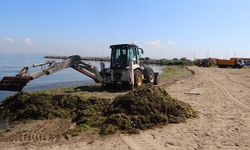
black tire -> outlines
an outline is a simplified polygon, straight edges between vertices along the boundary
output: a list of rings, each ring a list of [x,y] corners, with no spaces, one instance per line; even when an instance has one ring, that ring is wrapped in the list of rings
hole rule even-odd
[[[154,80],[153,84],[156,85],[157,85],[159,81],[158,80],[159,73],[154,73]]]
[[[134,87],[137,88],[142,87],[142,74],[141,70],[137,69],[134,71]]]
[[[149,82],[149,83],[154,84],[155,80],[155,75],[152,69],[151,68],[151,72],[150,70],[152,77],[151,81],[150,79]]]
[[[144,78],[146,83],[149,83],[154,84],[154,81],[155,77],[153,76],[155,76],[152,68],[148,67],[147,66],[144,70]]]

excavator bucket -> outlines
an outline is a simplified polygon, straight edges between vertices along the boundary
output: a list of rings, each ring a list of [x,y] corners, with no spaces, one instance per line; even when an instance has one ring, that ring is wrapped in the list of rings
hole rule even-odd
[[[11,76],[7,76],[3,78],[0,82],[0,91],[18,91],[18,92],[22,90],[23,88],[31,79],[27,77],[22,77],[14,76],[16,77]]]

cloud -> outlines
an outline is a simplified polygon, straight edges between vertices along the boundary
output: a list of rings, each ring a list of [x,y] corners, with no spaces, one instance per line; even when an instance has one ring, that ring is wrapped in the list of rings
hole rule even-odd
[[[162,47],[163,46],[160,40],[154,40],[146,42],[146,45],[149,45],[155,47]]]
[[[14,39],[9,37],[10,38],[5,38],[5,42],[10,43],[11,44],[15,42],[15,40]]]
[[[170,45],[175,45],[177,43],[175,41],[171,40],[167,40],[167,44]]]
[[[31,38],[25,38],[24,40],[25,44],[30,45],[34,44],[33,43]]]
[[[154,40],[146,42],[146,46],[147,45],[159,48],[160,47],[166,47],[171,45],[175,45],[177,43],[173,40],[169,40],[161,42],[161,40]]]

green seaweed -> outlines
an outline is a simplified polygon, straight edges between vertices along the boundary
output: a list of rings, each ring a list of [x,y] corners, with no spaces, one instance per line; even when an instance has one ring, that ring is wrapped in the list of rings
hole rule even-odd
[[[157,87],[143,87],[122,95],[120,95],[113,99],[92,97],[88,97],[66,93],[62,94],[31,93],[21,92],[4,100],[0,106],[0,118],[8,119],[10,122],[19,121],[23,121],[31,119],[41,119],[64,118],[69,118],[78,125],[68,133],[73,136],[90,129],[96,128],[101,135],[113,134],[117,132],[128,133],[139,133],[139,130],[143,130],[170,123],[175,123],[184,122],[188,118],[197,117],[197,112],[193,110],[191,106],[188,104],[171,97],[163,88]]]

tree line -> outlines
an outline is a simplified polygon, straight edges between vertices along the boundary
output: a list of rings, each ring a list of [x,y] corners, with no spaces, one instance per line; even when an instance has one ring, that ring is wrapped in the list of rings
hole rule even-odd
[[[149,64],[165,65],[193,65],[194,63],[193,61],[188,59],[185,57],[183,57],[179,59],[178,58],[168,59],[162,58],[164,59],[152,59],[148,57],[147,56],[144,60],[144,63]]]

